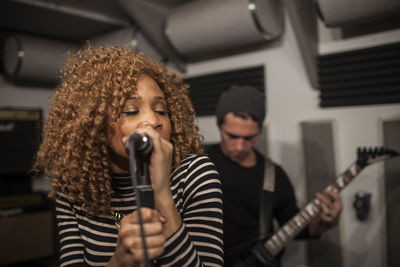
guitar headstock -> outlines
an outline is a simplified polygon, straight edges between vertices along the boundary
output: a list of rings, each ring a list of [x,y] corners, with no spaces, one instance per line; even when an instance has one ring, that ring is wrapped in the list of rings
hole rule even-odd
[[[358,148],[357,151],[357,164],[362,168],[366,167],[367,165],[380,161],[392,158],[399,155],[399,153],[393,150],[382,147],[375,147],[373,148]]]

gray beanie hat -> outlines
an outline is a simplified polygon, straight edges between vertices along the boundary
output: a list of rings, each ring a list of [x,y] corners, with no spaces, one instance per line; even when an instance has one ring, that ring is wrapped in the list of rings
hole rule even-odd
[[[230,112],[243,112],[249,114],[257,120],[259,124],[263,123],[265,116],[265,95],[252,86],[243,86],[233,85],[226,91],[222,93],[218,101],[216,109],[216,114],[219,125],[223,120],[225,115]]]

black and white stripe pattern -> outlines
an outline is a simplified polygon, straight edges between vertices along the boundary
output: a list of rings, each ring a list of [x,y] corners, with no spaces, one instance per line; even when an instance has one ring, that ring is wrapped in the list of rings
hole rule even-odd
[[[207,156],[192,155],[183,160],[182,165],[171,174],[171,189],[176,206],[182,218],[183,223],[176,233],[167,240],[164,254],[157,259],[157,266],[223,266],[223,244],[222,197],[220,181],[214,165]],[[69,202],[62,193],[57,193],[56,211],[60,243],[60,266],[105,266],[114,253],[117,239],[117,230],[112,217],[108,215],[88,217],[80,206]],[[126,176],[114,176],[113,181],[112,209],[123,214],[127,214],[135,210],[135,196],[130,177]]]

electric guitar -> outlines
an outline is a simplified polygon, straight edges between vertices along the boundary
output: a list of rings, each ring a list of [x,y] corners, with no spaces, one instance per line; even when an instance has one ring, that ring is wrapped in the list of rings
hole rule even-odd
[[[291,240],[295,237],[310,223],[312,219],[319,215],[321,211],[320,201],[316,198],[315,198],[301,210],[295,216],[279,229],[268,239],[263,243],[258,243],[252,250],[256,257],[265,264],[272,266],[274,265],[274,257],[286,247]],[[357,153],[357,160],[351,165],[341,174],[336,179],[334,182],[327,186],[328,190],[338,193],[342,190],[367,166],[373,163],[391,158],[400,155],[395,151],[383,148],[364,149],[358,148]]]

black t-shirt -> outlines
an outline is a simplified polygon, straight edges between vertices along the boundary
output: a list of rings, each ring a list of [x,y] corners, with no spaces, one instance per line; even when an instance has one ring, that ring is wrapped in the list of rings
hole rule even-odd
[[[248,241],[257,239],[258,235],[259,214],[260,206],[259,201],[262,187],[264,167],[263,159],[261,154],[256,152],[258,163],[253,167],[246,168],[239,165],[224,155],[221,150],[219,145],[212,145],[207,151],[211,160],[215,163],[222,184],[223,198],[224,240],[224,247],[229,248]]]
[[[260,153],[256,151],[257,161],[256,166],[247,168],[239,165],[223,154],[219,144],[207,146],[206,150],[210,158],[214,162],[219,173],[222,185],[223,197],[224,240],[224,249],[228,250],[238,245],[251,242],[259,238],[259,217],[260,203],[259,203],[264,174],[265,159]],[[281,226],[293,217],[299,210],[297,205],[293,187],[285,172],[280,166],[275,164],[275,190],[272,196],[272,203],[268,204],[273,205],[272,212],[272,218],[276,219]],[[308,238],[308,230],[301,233],[297,238]],[[273,231],[271,219],[269,230]]]

